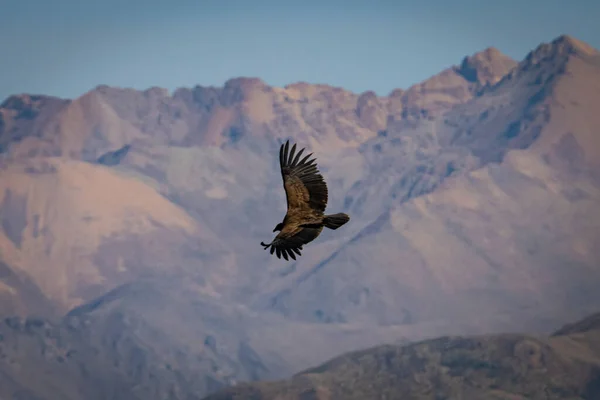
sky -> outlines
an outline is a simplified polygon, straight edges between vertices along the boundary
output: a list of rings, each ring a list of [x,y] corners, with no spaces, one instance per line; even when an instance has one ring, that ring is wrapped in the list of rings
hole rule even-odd
[[[227,0],[0,0],[0,102],[11,94],[30,93],[75,98],[101,84],[142,89],[157,86],[173,90],[179,87],[220,86],[230,78],[242,76],[258,77],[270,85],[281,86],[300,81],[340,86],[357,93],[371,89],[380,95],[386,95],[396,88],[406,88],[460,62],[463,57],[492,46],[519,61],[542,42],[549,42],[562,34],[570,34],[600,50],[600,1],[592,0],[412,0],[317,1]]]

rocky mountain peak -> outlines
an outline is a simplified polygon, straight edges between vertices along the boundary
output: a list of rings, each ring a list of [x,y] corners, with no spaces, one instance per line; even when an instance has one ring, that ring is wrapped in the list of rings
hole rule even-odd
[[[526,56],[522,63],[522,69],[528,69],[541,64],[548,64],[557,65],[566,63],[569,58],[573,56],[583,58],[596,56],[599,54],[598,51],[586,43],[567,35],[561,35],[549,43],[543,43],[538,46]]]
[[[33,118],[42,107],[51,102],[59,103],[65,101],[55,97],[42,95],[22,94],[9,96],[4,102],[0,103],[0,110],[16,112],[20,118],[27,118],[27,116],[22,114],[31,114]]]
[[[494,84],[497,82],[519,63],[502,53],[494,47],[489,48],[464,58],[457,70],[457,72],[470,82],[476,82],[483,85],[488,84]]]
[[[550,45],[556,48],[561,51],[570,53],[574,53],[591,56],[599,54],[598,50],[594,48],[585,42],[575,38],[569,35],[561,35],[552,41]]]
[[[225,88],[251,88],[262,87],[267,86],[263,80],[259,78],[255,77],[238,77],[227,80],[224,85]]]

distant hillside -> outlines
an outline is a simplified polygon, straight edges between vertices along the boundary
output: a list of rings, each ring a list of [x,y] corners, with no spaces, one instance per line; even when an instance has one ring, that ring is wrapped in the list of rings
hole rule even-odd
[[[205,398],[205,400],[293,400],[310,399],[314,400],[411,399],[583,399],[590,400],[600,398],[600,330],[588,329],[569,334],[557,334],[550,337],[537,337],[519,334],[490,335],[473,337],[445,337],[403,346],[381,346],[340,356],[318,367],[307,370],[285,381],[245,384],[223,390]],[[587,319],[599,320],[600,313]]]
[[[170,281],[151,281],[144,280],[120,287],[92,302],[72,311],[62,321],[53,322],[40,318],[6,318],[0,324],[0,398],[81,400],[86,399],[198,399],[203,395],[240,380],[253,380],[270,376],[266,365],[239,331],[239,322],[235,319],[242,314],[234,308],[221,305],[192,283],[175,285]],[[195,320],[199,315],[189,314],[196,307],[204,310],[202,320]],[[166,295],[172,289],[173,295]]]
[[[22,275],[21,279],[11,278],[9,274],[0,274],[0,279],[7,279],[0,289],[0,293],[8,292],[25,303],[31,304],[31,308],[18,310],[23,316],[28,313],[43,314],[42,310],[51,305],[62,312],[98,296],[120,284],[145,275],[162,272],[174,273],[186,270],[189,278],[207,284],[210,273],[206,268],[199,276],[198,263],[199,259],[219,256],[219,241],[210,230],[202,227],[182,209],[139,180],[120,174],[110,169],[79,161],[59,158],[31,158],[13,162],[3,169],[0,184],[0,259],[17,275]],[[52,302],[32,303],[34,290],[40,290],[39,297],[48,299]]]
[[[348,348],[358,348],[364,343],[373,344],[402,338],[401,331],[346,326],[342,328],[286,321],[278,314],[258,314],[241,305],[236,305],[222,300],[196,283],[169,278],[163,274],[123,285],[71,311],[63,318],[55,320],[39,317],[8,317],[0,319],[0,398],[30,400],[161,399],[183,400],[198,399],[221,388],[243,381],[284,378],[302,368],[314,365],[324,357],[336,355]]]

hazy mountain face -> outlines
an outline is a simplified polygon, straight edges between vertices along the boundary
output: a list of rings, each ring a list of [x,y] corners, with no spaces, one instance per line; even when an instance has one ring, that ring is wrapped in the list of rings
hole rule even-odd
[[[545,331],[600,308],[600,212],[599,138],[600,58],[597,51],[574,38],[564,37],[540,46],[518,63],[491,47],[417,85],[380,98],[370,91],[358,95],[336,87],[298,83],[282,88],[269,87],[256,78],[234,78],[220,87],[181,88],[172,93],[159,88],[140,91],[99,86],[73,101],[33,95],[13,95],[0,105],[0,313],[6,317],[36,315],[36,333],[0,360],[0,382],[33,398],[89,398],[80,385],[104,385],[125,398],[200,396],[237,381],[281,378],[346,351],[397,340],[402,341],[442,335],[507,331]],[[336,232],[326,231],[294,262],[283,262],[263,251],[258,242],[270,240],[286,209],[277,156],[279,144],[289,138],[313,152],[330,190],[328,211],[350,213],[352,221]],[[57,373],[72,377],[51,391],[46,383],[31,389],[23,365],[54,371],[54,358],[45,357],[46,333],[64,336],[60,349],[76,349],[78,356],[63,357]],[[9,335],[25,335],[26,329],[8,319]],[[106,381],[90,383],[90,375]]]

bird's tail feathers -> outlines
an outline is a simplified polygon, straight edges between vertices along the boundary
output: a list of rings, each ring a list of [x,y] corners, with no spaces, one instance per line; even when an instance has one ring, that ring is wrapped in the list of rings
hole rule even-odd
[[[338,214],[327,215],[324,217],[323,222],[324,226],[330,229],[335,230],[347,223],[350,219],[350,218],[347,214],[343,213],[336,213]]]

